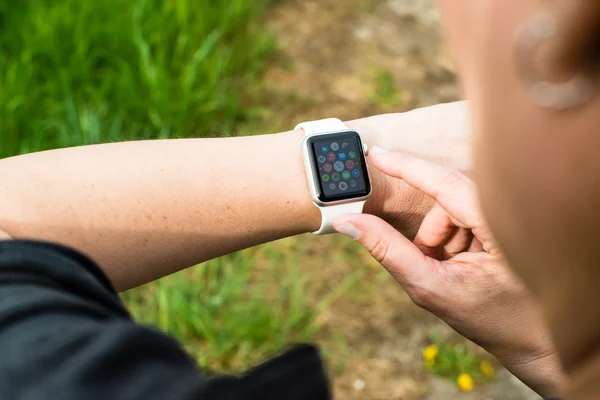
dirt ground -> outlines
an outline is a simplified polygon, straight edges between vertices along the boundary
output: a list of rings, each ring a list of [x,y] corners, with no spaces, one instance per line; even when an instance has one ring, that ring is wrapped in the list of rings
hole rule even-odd
[[[277,116],[283,126],[291,126],[301,120],[335,116],[344,120],[388,112],[399,112],[418,107],[456,100],[460,97],[449,57],[441,39],[441,30],[434,0],[282,0],[273,10],[268,21],[277,35],[281,50],[278,60],[267,75],[266,84],[272,90]],[[326,329],[343,334],[348,347],[345,367],[334,371],[334,387],[336,398],[345,400],[362,399],[370,400],[415,399],[437,400],[448,399],[537,399],[507,372],[500,372],[495,384],[468,394],[458,394],[453,384],[433,377],[423,367],[421,351],[427,344],[427,334],[432,328],[449,338],[458,338],[451,329],[435,317],[413,305],[408,296],[390,279],[378,284],[376,292],[337,301],[323,318]],[[306,264],[306,272],[320,282],[338,282],[349,272],[345,262],[334,262],[325,269],[320,263]],[[312,239],[317,250],[332,245],[339,245],[340,238]],[[374,269],[364,280],[379,280],[381,275]]]
[[[294,118],[335,115],[341,118],[354,118],[386,112],[398,112],[418,107],[456,100],[458,95],[450,59],[441,42],[439,21],[433,0],[323,0],[315,1],[283,0],[280,6],[275,8],[270,22],[277,33],[281,51],[281,65],[271,69],[267,81],[278,91],[294,92],[311,100],[304,109],[294,108],[290,116]],[[376,93],[377,76],[382,74],[391,75],[397,93],[396,100],[384,106]]]

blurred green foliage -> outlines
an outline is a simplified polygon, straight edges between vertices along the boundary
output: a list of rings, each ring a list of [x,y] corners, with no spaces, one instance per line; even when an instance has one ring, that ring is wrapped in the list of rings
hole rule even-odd
[[[143,323],[155,326],[179,340],[197,360],[204,369],[213,372],[238,372],[257,364],[291,344],[314,341],[321,328],[318,318],[335,300],[349,292],[357,290],[365,273],[364,268],[358,268],[340,281],[331,285],[331,290],[324,294],[317,294],[311,288],[306,276],[302,272],[303,254],[311,245],[305,238],[289,238],[286,243],[292,243],[295,251],[291,253],[285,243],[271,243],[225,256],[122,294],[123,298],[135,319]]]
[[[490,363],[481,359],[475,352],[470,350],[462,343],[456,344],[452,344],[446,340],[436,332],[430,332],[429,337],[432,344],[428,349],[434,347],[437,355],[426,364],[427,368],[436,375],[456,381],[462,373],[470,376],[473,381],[480,384],[490,383],[493,379],[494,375],[494,371]],[[427,359],[427,351],[425,355]]]
[[[399,102],[398,90],[395,83],[393,74],[388,70],[380,70],[375,75],[373,84],[374,88],[374,92],[373,99],[375,103],[382,107],[393,107]]]
[[[264,28],[267,8],[277,0],[92,0],[0,0],[0,158],[40,150],[121,140],[231,135],[243,125],[260,123],[255,117],[262,112],[253,99],[262,97],[262,78],[276,46],[273,36]],[[321,295],[312,291],[301,266],[314,262],[328,266],[337,252],[325,253],[314,259],[308,257],[310,245],[301,237],[290,239],[294,249],[287,248],[280,243],[269,244],[220,258],[127,292],[122,296],[135,319],[158,328],[179,340],[195,357],[203,368],[215,371],[238,372],[265,359],[291,343],[313,341],[320,335],[319,317],[339,296],[357,290],[365,271],[358,266],[340,282],[332,282],[327,292]],[[350,263],[355,250],[347,255],[340,252],[341,262]],[[330,342],[344,349],[344,341],[339,338]]]
[[[128,139],[141,139],[231,134],[238,123],[246,119],[251,110],[246,107],[274,49],[274,39],[264,28],[265,10],[271,0],[217,0],[205,1],[183,0],[0,0],[0,157],[46,149]]]

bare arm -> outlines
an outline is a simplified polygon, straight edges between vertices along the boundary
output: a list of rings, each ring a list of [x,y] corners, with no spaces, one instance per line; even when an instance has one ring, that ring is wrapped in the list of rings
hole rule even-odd
[[[88,253],[97,260],[120,290],[125,290],[198,263],[239,249],[284,237],[314,230],[320,225],[320,212],[311,202],[306,185],[300,153],[301,132],[288,132],[272,135],[226,139],[200,139],[133,142],[82,147],[40,153],[0,160],[0,240],[12,237],[50,240],[66,244]],[[358,130],[368,144],[408,152],[441,164],[468,171],[471,167],[470,140],[466,104],[453,103],[400,114],[384,115],[347,122],[350,127]],[[372,168],[374,191],[365,211],[383,216],[406,234],[413,234],[433,202],[420,192]],[[524,357],[519,346],[503,346],[509,354],[499,354],[508,367],[531,386],[537,388],[553,388],[561,379],[561,370],[554,353],[535,359]],[[486,287],[472,279],[460,284]],[[470,317],[469,325],[477,325],[477,319]],[[448,302],[454,313],[461,309]],[[461,285],[446,285],[459,290]],[[489,329],[489,323],[482,323],[483,328]],[[487,277],[487,284],[495,283]]]
[[[320,214],[309,198],[300,153],[301,133],[297,131],[271,135],[222,139],[195,139],[130,142],[73,148],[32,154],[0,160],[0,231],[13,238],[30,238],[59,242],[84,251],[99,262],[119,290],[125,290],[218,256],[247,247],[316,229],[320,222]],[[466,105],[454,104],[406,114],[385,115],[349,122],[349,126],[360,131],[366,143],[409,151],[452,166],[470,167],[470,136],[466,128]],[[408,231],[431,206],[431,201],[407,186],[390,185],[382,175],[374,176],[374,192],[366,211],[394,216],[401,228],[404,222]]]

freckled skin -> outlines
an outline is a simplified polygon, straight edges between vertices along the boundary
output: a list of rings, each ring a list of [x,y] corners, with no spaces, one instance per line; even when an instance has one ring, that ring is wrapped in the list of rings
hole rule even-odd
[[[0,160],[0,230],[14,237],[27,237],[63,243],[87,253],[99,263],[119,290],[128,289],[224,254],[285,237],[317,230],[322,215],[309,196],[300,148],[304,132],[294,131],[280,134],[220,139],[196,139],[141,141],[80,147],[33,154]],[[465,164],[470,134],[463,128],[467,109],[461,102],[403,114],[389,114],[347,122],[350,129],[359,131],[365,143],[414,152],[451,165]],[[365,206],[365,211],[389,218],[399,230],[411,235],[432,203],[417,191],[373,171],[373,195]],[[25,182],[39,182],[33,187]]]

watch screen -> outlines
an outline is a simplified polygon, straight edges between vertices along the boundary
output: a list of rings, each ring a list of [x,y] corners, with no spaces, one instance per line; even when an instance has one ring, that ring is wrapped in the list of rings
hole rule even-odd
[[[309,153],[312,153],[314,170],[318,172],[315,178],[315,185],[319,199],[324,202],[328,202],[362,197],[368,195],[371,189],[362,145],[359,135],[355,132],[343,132],[334,134],[316,135],[308,139]]]

